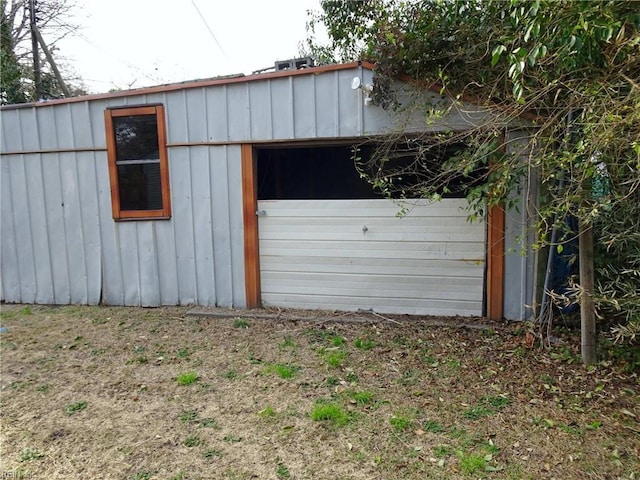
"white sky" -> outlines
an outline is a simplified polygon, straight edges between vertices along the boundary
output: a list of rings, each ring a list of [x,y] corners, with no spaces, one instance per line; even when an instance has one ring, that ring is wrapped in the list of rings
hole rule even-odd
[[[126,89],[238,73],[249,74],[253,71],[273,65],[276,60],[285,60],[299,56],[298,44],[306,38],[307,9],[319,10],[319,0],[75,0],[79,8],[73,21],[81,26],[77,34],[71,34],[57,44],[58,54],[84,81],[91,93],[99,93],[115,89]],[[199,14],[198,8],[220,45],[216,43]]]

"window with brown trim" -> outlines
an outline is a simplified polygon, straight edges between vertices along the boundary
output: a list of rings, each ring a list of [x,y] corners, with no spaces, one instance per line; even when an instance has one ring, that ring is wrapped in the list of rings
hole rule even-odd
[[[164,108],[162,105],[147,105],[134,107],[110,108],[105,111],[105,122],[113,217],[116,221],[123,220],[170,219],[171,211]]]

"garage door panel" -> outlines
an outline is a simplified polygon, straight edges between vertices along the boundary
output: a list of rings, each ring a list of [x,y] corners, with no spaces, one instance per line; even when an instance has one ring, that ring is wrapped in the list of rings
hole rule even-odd
[[[390,200],[260,201],[257,208],[265,213],[259,217],[262,299],[265,305],[318,308],[336,305],[330,299],[340,298],[339,309],[373,308],[377,311],[389,313],[414,313],[444,315],[481,315],[485,248],[484,222],[467,223],[466,202],[460,199],[446,199],[439,203],[415,202],[407,216],[397,217],[399,206]]]
[[[268,294],[263,296],[263,301],[268,305],[285,305],[291,308],[317,309],[351,311],[371,309],[379,313],[386,313],[390,314],[397,313],[425,315],[423,314],[450,316],[454,315],[475,316],[482,307],[482,302],[458,300],[453,301],[439,300],[433,300],[429,302],[428,313],[425,313],[425,306],[421,303],[421,299],[407,298],[377,298],[373,304],[371,297],[345,296],[300,295],[290,294]],[[454,310],[460,313],[451,314]]]
[[[347,259],[340,257],[319,256],[315,257],[290,255],[282,256],[273,256],[261,255],[260,261],[261,271],[265,273],[274,271],[332,273],[356,272],[364,275],[381,273],[382,269],[386,274],[393,275],[418,276],[427,276],[439,278],[469,278],[482,279],[483,270],[476,268],[484,263],[484,259],[472,260],[462,260],[454,262],[446,260],[428,260],[411,258],[405,259],[361,258],[351,257]]]

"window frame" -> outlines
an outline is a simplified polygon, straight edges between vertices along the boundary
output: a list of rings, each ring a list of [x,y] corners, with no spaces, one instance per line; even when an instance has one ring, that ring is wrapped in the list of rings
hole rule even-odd
[[[107,108],[104,113],[105,118],[106,140],[113,219],[117,221],[156,220],[167,220],[171,218],[171,206],[165,118],[164,106],[159,104],[151,105],[115,107]],[[137,116],[155,115],[157,128],[162,204],[162,209],[144,210],[122,210],[121,208],[116,148],[116,142],[113,119],[118,117]]]

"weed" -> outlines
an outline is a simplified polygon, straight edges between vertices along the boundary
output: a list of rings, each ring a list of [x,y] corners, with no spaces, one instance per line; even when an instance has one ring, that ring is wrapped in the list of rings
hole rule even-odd
[[[287,466],[280,462],[279,462],[276,467],[276,473],[277,477],[283,479],[287,479],[291,477],[288,469]]]
[[[87,404],[88,405],[86,401],[81,401],[69,405],[65,408],[65,412],[69,415],[72,415],[87,408]]]
[[[135,476],[130,477],[131,480],[150,480],[154,474],[154,472],[144,471],[140,471],[133,475]]]
[[[374,402],[374,396],[372,392],[366,391],[354,391],[346,393],[357,405],[361,406],[370,404]]]
[[[325,381],[325,384],[328,386],[335,386],[339,384],[340,380],[338,377],[329,376]]]
[[[444,431],[445,430],[444,426],[440,423],[436,421],[430,420],[426,420],[428,421],[425,421],[422,427],[424,430],[433,433],[439,433]]]
[[[196,447],[202,444],[202,440],[199,436],[195,435],[194,436],[190,436],[185,439],[183,443],[184,443],[184,445],[191,448],[192,447]]]
[[[345,378],[347,382],[353,383],[357,383],[358,382],[358,378],[356,374],[352,372],[351,372],[347,374]]]
[[[48,391],[51,387],[49,384],[41,384],[36,387],[36,390],[43,393]]]
[[[351,418],[348,412],[341,405],[333,403],[316,403],[311,415],[313,421],[326,421],[338,426],[341,426],[347,424]]]
[[[412,423],[411,419],[405,416],[401,415],[395,415],[390,419],[390,423],[396,431],[404,431],[408,429]]]
[[[203,451],[203,455],[205,458],[209,458],[222,457],[223,455],[223,453],[219,451],[214,449],[211,449],[204,452]]]
[[[21,451],[20,456],[20,461],[23,462],[27,462],[35,460],[37,460],[44,457],[44,454],[38,452],[38,450],[30,448],[26,448]]]
[[[232,435],[227,435],[223,437],[223,439],[224,441],[230,443],[237,443],[242,441],[242,438],[238,436]]]
[[[196,372],[190,371],[191,372],[186,372],[182,373],[177,376],[176,381],[181,385],[185,386],[190,385],[194,383],[199,380],[199,376]]]
[[[182,423],[191,423],[195,421],[196,421],[198,415],[196,411],[185,411],[181,413],[180,412],[179,418]]]
[[[238,378],[238,376],[239,376],[237,372],[233,370],[229,370],[223,374],[223,377],[230,380],[234,380]]]
[[[217,429],[220,428],[217,422],[214,418],[205,418],[203,419],[202,419],[198,422],[199,428],[213,428]]]
[[[345,344],[346,342],[345,338],[341,336],[337,335],[335,335],[330,338],[330,340],[331,342],[334,347],[339,347]]]
[[[490,396],[488,397],[484,397],[480,399],[479,404],[465,411],[464,417],[471,420],[477,420],[485,416],[489,416],[494,414],[509,404],[510,400],[506,397],[502,396]]]
[[[451,447],[447,445],[438,445],[433,448],[434,455],[437,457],[446,457],[452,454],[453,453]]]
[[[483,455],[470,453],[461,451],[458,451],[457,454],[459,459],[460,465],[460,470],[464,473],[471,475],[480,471],[484,471],[487,465],[487,461]]]
[[[279,348],[282,349],[288,349],[286,348],[294,349],[296,346],[294,342],[291,338],[291,337],[287,335],[287,336],[284,337],[283,341],[279,344]]]
[[[185,475],[183,471],[179,471],[177,474],[169,478],[169,480],[184,480],[185,477],[183,476]]]
[[[258,413],[258,415],[264,418],[268,418],[273,417],[276,415],[276,411],[272,407],[268,405]]]
[[[246,329],[250,326],[249,322],[243,319],[239,318],[238,318],[233,321],[232,326],[235,328],[239,328]]]
[[[348,356],[347,352],[341,351],[333,351],[325,355],[325,359],[328,365],[333,368],[337,368],[341,366],[347,357]]]
[[[186,348],[181,348],[177,350],[177,358],[182,359],[188,359],[191,354],[191,352]]]
[[[283,379],[288,379],[293,378],[300,369],[300,367],[294,365],[288,364],[274,364],[265,368],[265,372],[270,373],[274,373],[278,376]]]
[[[372,349],[375,345],[375,344],[372,340],[368,339],[357,338],[354,342],[354,346],[359,349],[364,350],[368,350]]]

